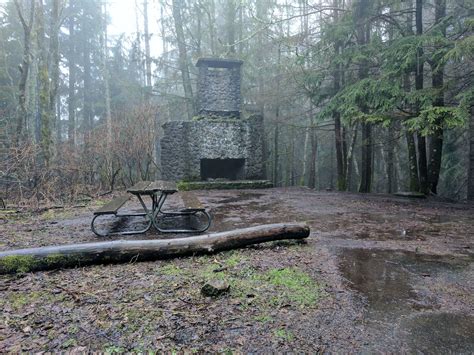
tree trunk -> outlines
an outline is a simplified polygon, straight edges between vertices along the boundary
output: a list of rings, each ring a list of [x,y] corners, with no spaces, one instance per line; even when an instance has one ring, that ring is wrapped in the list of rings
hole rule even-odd
[[[395,173],[394,164],[394,139],[395,141],[394,132],[394,128],[392,123],[387,129],[386,135],[387,139],[384,146],[385,147],[386,155],[385,163],[387,180],[386,189],[387,193],[391,193],[395,192],[394,190],[394,171]]]
[[[50,36],[50,48],[49,52],[51,57],[49,61],[51,85],[50,86],[50,96],[49,103],[50,117],[55,119],[54,121],[56,126],[57,136],[57,143],[59,143],[61,138],[61,119],[60,115],[56,115],[56,103],[58,94],[59,82],[59,72],[60,74],[59,65],[60,60],[59,45],[59,37],[60,21],[59,17],[60,11],[60,0],[53,0],[52,3]]]
[[[305,186],[307,179],[306,180],[307,175],[308,159],[309,142],[309,138],[311,131],[310,127],[306,127],[305,130],[305,136],[303,150],[303,162],[302,173],[300,179],[300,184],[301,186]]]
[[[226,0],[227,4],[226,5],[226,20],[227,40],[227,44],[229,49],[228,52],[232,55],[236,53],[235,46],[235,39],[236,5],[236,0]]]
[[[351,190],[353,171],[354,164],[353,153],[355,146],[357,140],[358,126],[359,125],[355,124],[352,131],[352,135],[351,142],[347,150],[346,161],[345,166],[346,170],[345,172],[346,180],[346,184],[347,190]]]
[[[145,52],[145,56],[146,78],[146,89],[145,98],[148,102],[151,96],[152,84],[152,71],[151,66],[150,43],[150,38],[148,22],[148,0],[144,0],[143,6],[144,10],[143,15],[144,20]]]
[[[428,179],[428,187],[431,193],[437,194],[437,189],[441,167],[442,152],[443,146],[443,136],[442,119],[437,117],[435,124],[438,126],[434,133],[430,138],[429,152]],[[431,65],[432,71],[432,87],[438,91],[437,96],[433,104],[436,107],[444,107],[444,92],[443,88],[444,82],[444,67],[439,60],[434,60]],[[446,17],[446,0],[435,0],[435,23],[438,24]],[[441,34],[444,38],[446,35],[446,29],[444,25],[441,29]]]
[[[467,189],[467,199],[474,202],[474,105],[472,105],[470,109],[470,113],[469,136],[469,144],[470,148],[469,153],[469,161]]]
[[[426,195],[428,187],[427,153],[426,152],[426,139],[419,132],[417,135],[418,157],[418,167],[419,177],[420,191]],[[417,49],[416,58],[415,88],[417,90],[422,90],[424,85],[423,81],[424,77],[423,78],[424,72],[423,49],[420,45]],[[423,24],[422,20],[423,0],[416,0],[416,11],[415,15],[416,27],[416,35],[420,37],[423,33]],[[417,114],[419,114],[420,108],[418,103]]]
[[[71,14],[70,14],[68,27],[69,29],[69,40],[68,38],[69,49],[67,54],[68,56],[68,70],[69,74],[68,81],[68,139],[69,143],[72,147],[76,147],[76,99],[75,89],[76,79],[76,52],[75,47],[76,43],[75,34],[75,16],[74,1],[70,1],[70,5],[69,5]]]
[[[362,130],[361,155],[361,178],[360,183],[359,192],[367,193],[371,191],[372,179],[372,159],[373,155],[372,136],[372,129],[370,123],[362,123],[361,130]]]
[[[179,66],[182,76],[183,85],[185,96],[187,108],[188,119],[191,120],[194,115],[194,101],[191,82],[189,73],[187,51],[183,26],[181,11],[184,7],[183,0],[172,0],[172,9],[175,27],[178,48],[179,56]]]
[[[108,58],[108,39],[107,16],[107,3],[105,0],[103,7],[104,11],[103,16],[103,31],[102,58],[103,61],[102,66],[102,74],[104,82],[104,98],[105,108],[106,130],[107,128],[106,134],[108,154],[111,155],[112,137],[112,118],[111,107],[110,88],[109,81]],[[111,160],[109,155],[108,161],[107,168],[111,170]]]
[[[309,174],[308,183],[308,187],[314,189],[316,186],[316,170],[317,148],[318,146],[317,141],[316,131],[314,128],[314,124],[313,120],[311,121],[310,138],[311,153],[310,155]]]
[[[361,177],[359,189],[359,192],[367,193],[371,191],[372,179],[372,149],[372,130],[371,123],[363,122],[361,128],[362,132],[361,153]],[[354,14],[357,25],[357,38],[359,46],[364,46],[369,42],[370,36],[370,26],[368,14],[370,5],[369,0],[358,0]],[[369,73],[369,63],[367,59],[363,59],[359,64],[358,75],[358,79],[362,80],[368,77]],[[360,107],[361,112],[368,113],[368,108],[361,102]]]
[[[50,89],[50,79],[48,67],[48,49],[45,42],[46,38],[44,23],[44,11],[43,0],[38,0],[37,21],[37,40],[40,53],[39,60],[38,78],[39,84],[39,106],[38,108],[41,128],[40,129],[40,143],[42,154],[43,163],[48,166],[51,158],[52,138],[52,119],[50,103],[51,92]]]
[[[335,138],[337,179],[337,190],[344,191],[347,189],[346,181],[345,156],[344,148],[345,142],[344,143],[345,137],[341,123],[340,114],[338,111],[333,112],[335,128]],[[335,67],[333,74],[334,82],[334,95],[339,92],[341,84],[341,78],[342,64],[338,63]],[[338,18],[339,0],[333,0],[334,14],[334,20],[337,24]],[[342,45],[340,41],[335,41],[335,55],[339,57]]]
[[[131,262],[160,259],[185,255],[205,254],[243,247],[254,244],[287,239],[300,240],[308,237],[311,229],[305,224],[289,223],[263,225],[230,231],[183,238],[164,240],[160,239],[150,240],[122,240],[35,248],[15,250],[0,252],[0,274],[69,267],[116,262]]]
[[[15,0],[14,3],[23,28],[24,36],[22,63],[19,67],[20,72],[19,89],[19,107],[16,125],[16,134],[14,139],[15,145],[22,141],[25,123],[27,118],[27,103],[26,97],[28,76],[31,62],[30,60],[31,52],[31,33],[34,23],[35,1],[30,1],[30,6],[28,20],[26,20],[18,0]]]
[[[272,172],[274,186],[278,186],[279,184],[279,123],[275,121],[274,126],[274,132],[273,139],[274,137],[273,148],[273,174]],[[279,120],[279,110],[277,106],[276,116],[276,120]]]
[[[419,181],[416,147],[414,137],[412,133],[406,130],[406,136],[408,153],[409,175],[409,190],[412,192],[417,192],[420,190]]]
[[[280,117],[280,104],[278,100],[275,103],[275,115],[274,132],[273,159],[274,157],[273,170],[273,181],[275,186],[279,186],[279,149],[280,141],[279,143]],[[278,50],[278,57],[276,79],[276,97],[279,97],[280,93],[280,66],[281,52],[281,48],[279,45]]]

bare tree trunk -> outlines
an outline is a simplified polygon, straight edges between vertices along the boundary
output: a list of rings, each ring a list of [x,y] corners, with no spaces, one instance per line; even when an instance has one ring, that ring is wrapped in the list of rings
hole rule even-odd
[[[373,155],[372,130],[371,123],[363,122],[361,128],[362,132],[361,153],[361,177],[359,189],[359,192],[367,193],[371,191],[372,179],[372,159]],[[369,41],[370,37],[370,27],[368,14],[369,4],[368,0],[358,0],[355,13],[354,13],[357,24],[357,30],[358,44],[362,46],[366,45]],[[369,64],[367,59],[363,59],[361,63],[359,63],[358,78],[360,80],[367,78],[369,73]],[[360,106],[360,110],[366,114],[368,110],[367,107],[362,103]]]
[[[151,65],[150,42],[150,38],[148,20],[148,0],[144,0],[143,7],[144,11],[143,12],[144,24],[145,56],[146,78],[146,89],[145,98],[148,103],[151,96],[152,84],[152,72]]]
[[[112,144],[112,120],[111,107],[110,88],[109,81],[108,58],[108,43],[107,8],[107,4],[108,3],[104,2],[103,9],[103,40],[102,49],[103,53],[102,56],[103,64],[102,62],[103,70],[104,90],[105,112],[107,135],[106,137],[107,141],[108,152],[111,152],[110,148]],[[108,159],[110,164],[111,159]],[[108,168],[111,169],[110,165]]]
[[[312,119],[311,121],[310,136],[310,142],[311,150],[310,159],[309,170],[308,187],[315,189],[316,185],[316,169],[317,149],[318,145],[317,142],[316,130],[314,128],[314,123]]]
[[[279,143],[280,117],[280,105],[277,100],[275,103],[275,116],[274,131],[273,160],[274,158],[273,167],[273,181],[276,187],[279,185],[279,149],[280,141]],[[276,97],[279,97],[280,93],[280,67],[281,51],[281,47],[279,44],[278,51],[278,57],[276,79]]]
[[[385,163],[387,180],[386,189],[387,193],[391,193],[395,192],[394,185],[394,175],[395,171],[394,166],[394,142],[395,138],[394,131],[394,127],[392,123],[386,130],[386,141],[384,147],[386,152],[385,157]]]
[[[60,10],[60,0],[53,0],[52,4],[50,32],[49,34],[50,38],[50,60],[48,60],[50,69],[50,77],[51,81],[50,86],[50,96],[49,103],[50,117],[55,119],[54,121],[56,126],[57,134],[57,143],[59,143],[61,138],[61,119],[60,115],[56,115],[56,110],[57,106],[56,103],[58,94],[59,82],[59,67],[60,57],[59,48]]]
[[[76,79],[76,52],[75,47],[76,43],[75,34],[75,15],[74,0],[71,0],[69,5],[71,14],[70,14],[68,27],[69,31],[69,37],[68,42],[69,46],[68,55],[68,70],[69,74],[68,81],[68,139],[71,146],[74,147],[76,146],[76,99],[75,89]]]
[[[40,53],[38,78],[39,82],[39,112],[41,128],[40,131],[40,143],[42,154],[42,158],[45,165],[48,166],[51,158],[52,138],[52,119],[50,103],[50,99],[51,95],[50,90],[50,79],[48,67],[48,49],[45,42],[46,38],[44,23],[44,8],[42,0],[38,0],[37,19],[37,40]]]
[[[442,152],[443,146],[443,138],[442,119],[438,118],[435,123],[436,123],[438,127],[430,138],[429,152],[428,179],[428,188],[432,193],[437,194],[437,189],[441,167]],[[441,64],[439,60],[435,60],[431,63],[432,73],[432,88],[439,90],[433,106],[440,107],[444,107],[444,91],[443,87],[444,83],[444,65]],[[435,23],[438,24],[446,17],[446,0],[435,0]],[[445,26],[442,26],[441,31],[442,36],[446,37],[446,30]]]
[[[353,172],[354,162],[354,157],[353,153],[355,148],[355,145],[357,140],[358,128],[358,124],[355,124],[352,131],[352,139],[347,151],[346,162],[345,166],[346,168],[345,177],[346,175],[346,184],[347,190],[350,190],[351,188]]]
[[[372,131],[370,123],[362,123],[362,138],[361,171],[361,181],[359,189],[359,192],[370,192],[372,183],[372,158],[373,154],[372,137]]]
[[[411,132],[406,131],[406,136],[408,153],[409,173],[409,190],[413,192],[420,190],[419,181],[416,147],[414,137]]]
[[[14,0],[14,3],[23,28],[24,36],[22,63],[19,67],[20,72],[19,89],[19,107],[16,125],[15,145],[16,145],[23,140],[24,128],[27,116],[27,106],[26,99],[27,83],[31,60],[30,62],[31,48],[31,33],[34,23],[35,1],[31,1],[29,10],[28,19],[25,19],[23,12],[18,0]]]
[[[241,0],[239,3],[238,12],[239,17],[238,24],[239,22],[238,43],[238,52],[239,58],[241,58],[243,54],[243,48],[244,44],[243,37],[243,20],[244,4]]]
[[[188,120],[191,120],[194,115],[194,101],[191,82],[189,73],[187,53],[185,38],[183,27],[183,23],[181,14],[181,10],[184,6],[183,0],[172,0],[172,9],[176,33],[179,55],[179,65],[182,76],[183,85],[187,107]]]
[[[427,156],[426,149],[426,139],[419,132],[417,135],[418,157],[418,167],[420,187],[420,192],[427,194],[428,184]],[[422,90],[424,85],[423,80],[424,71],[423,50],[421,46],[417,47],[416,62],[415,85],[415,90]],[[416,28],[416,35],[420,37],[423,33],[423,21],[422,23],[423,15],[423,0],[416,0],[416,10],[415,14]],[[419,104],[417,110],[417,114],[419,114]]]
[[[474,202],[474,105],[471,105],[470,112],[469,135],[469,144],[470,148],[469,153],[469,161],[467,189],[467,199]]]
[[[229,47],[228,51],[231,55],[235,54],[235,34],[236,0],[226,0],[226,21],[227,39],[227,43]]]
[[[347,189],[346,182],[345,156],[344,151],[345,137],[343,133],[343,129],[341,123],[340,112],[335,110],[333,114],[334,118],[335,140],[336,158],[337,180],[337,188],[339,191],[343,191]],[[338,93],[340,89],[341,81],[342,64],[338,62],[333,73],[334,83],[334,94]],[[333,0],[334,14],[334,21],[338,22],[338,15],[339,1],[337,0]],[[342,46],[340,41],[336,41],[334,48],[336,56],[339,56]]]

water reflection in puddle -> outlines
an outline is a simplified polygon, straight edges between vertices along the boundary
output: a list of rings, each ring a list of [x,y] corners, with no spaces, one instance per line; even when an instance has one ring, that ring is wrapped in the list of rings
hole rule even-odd
[[[430,295],[419,285],[422,278],[434,276],[441,272],[451,272],[467,265],[468,260],[459,260],[448,256],[428,255],[422,255],[411,252],[403,252],[383,250],[357,249],[343,249],[340,254],[340,269],[346,279],[350,282],[350,286],[366,297],[368,304],[368,311],[378,318],[377,312],[382,314],[405,313],[411,309],[421,307],[424,302],[426,308],[435,307],[433,298],[431,306],[427,299]]]
[[[474,315],[442,313],[429,313],[427,314],[420,314],[409,318],[402,322],[402,326],[405,330],[405,338],[411,351],[418,353],[455,353],[470,354],[474,353]]]
[[[434,352],[444,349],[450,352],[471,352],[473,348],[473,317],[446,313],[437,313],[443,301],[442,296],[430,290],[425,279],[448,280],[452,282],[465,282],[465,272],[472,259],[448,256],[430,255],[420,255],[414,252],[365,249],[341,249],[339,255],[339,268],[344,277],[348,280],[350,287],[359,292],[367,303],[367,317],[369,329],[380,336],[395,339],[407,344],[409,351]],[[381,346],[386,340],[378,339],[382,343],[374,346]],[[445,344],[443,349],[438,343]],[[450,287],[447,283],[444,287]]]

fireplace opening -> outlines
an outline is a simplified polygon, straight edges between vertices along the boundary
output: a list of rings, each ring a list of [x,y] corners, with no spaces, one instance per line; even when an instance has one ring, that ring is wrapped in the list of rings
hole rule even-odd
[[[201,159],[200,164],[201,180],[215,179],[222,178],[222,179],[237,180],[244,179],[244,169],[245,159]]]

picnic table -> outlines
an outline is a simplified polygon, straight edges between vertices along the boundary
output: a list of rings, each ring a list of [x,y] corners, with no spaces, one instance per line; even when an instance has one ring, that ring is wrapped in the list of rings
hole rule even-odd
[[[178,192],[176,183],[169,181],[159,181],[142,181],[129,188],[126,195],[115,198],[95,212],[91,224],[91,228],[94,233],[99,236],[106,236],[114,234],[124,235],[135,234],[141,234],[147,232],[152,226],[161,233],[198,233],[206,231],[209,227],[211,222],[211,216],[192,192],[180,192],[180,196],[184,203],[184,207],[176,211],[166,211],[162,209],[168,196]],[[113,232],[102,233],[96,228],[95,223],[98,218],[106,215],[113,215],[118,218],[129,217],[144,217],[147,222],[146,226],[140,230],[124,230]],[[161,222],[184,217],[194,217],[201,218],[201,223],[197,228],[187,227],[180,228],[172,227],[168,228],[161,226]],[[133,195],[137,197],[143,209],[144,212],[123,214],[119,214],[118,211]],[[147,198],[149,201],[147,205]]]

